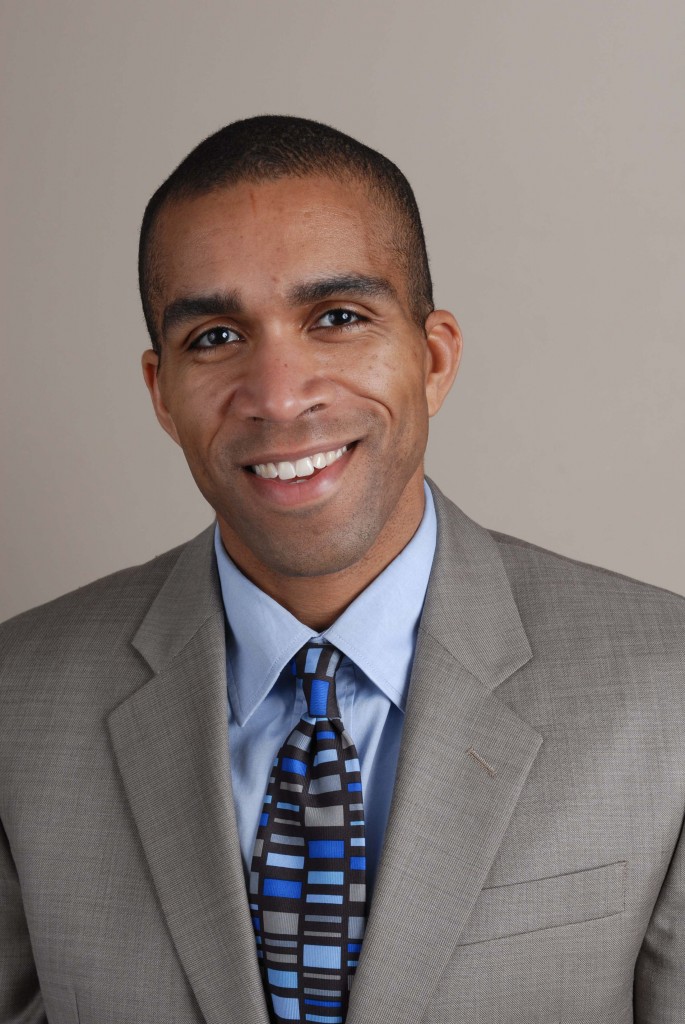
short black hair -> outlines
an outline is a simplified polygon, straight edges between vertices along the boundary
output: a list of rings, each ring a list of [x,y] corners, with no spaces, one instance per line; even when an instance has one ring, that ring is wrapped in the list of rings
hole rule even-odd
[[[156,272],[153,232],[160,211],[167,202],[189,199],[246,181],[257,183],[287,177],[327,176],[335,180],[355,180],[364,184],[386,209],[390,217],[393,249],[406,274],[408,294],[412,316],[422,328],[433,307],[432,285],[423,230],[415,196],[404,174],[386,157],[349,136],[325,124],[297,117],[278,115],[262,115],[231,123],[205,139],[186,157],[152,196],[144,212],[139,241],[139,285],[144,314],[153,347],[159,355],[161,349],[152,301]]]

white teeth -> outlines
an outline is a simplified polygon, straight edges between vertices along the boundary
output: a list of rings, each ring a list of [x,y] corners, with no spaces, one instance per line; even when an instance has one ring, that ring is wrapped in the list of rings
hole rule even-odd
[[[298,477],[304,477],[311,476],[314,472],[314,467],[312,459],[308,457],[298,460],[295,464],[295,472]]]
[[[294,461],[283,461],[276,463],[255,464],[251,467],[257,476],[267,479],[273,479],[277,478],[286,481],[298,478],[304,478],[312,475],[316,469],[323,469],[335,462],[348,450],[347,446],[326,452],[322,452]]]

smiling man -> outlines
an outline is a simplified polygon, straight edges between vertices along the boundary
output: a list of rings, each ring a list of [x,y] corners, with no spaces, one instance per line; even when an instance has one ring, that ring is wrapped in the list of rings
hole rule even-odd
[[[149,285],[155,298],[148,317],[161,346],[143,356],[144,373],[161,424],[182,447],[198,487],[216,511],[223,545],[244,574],[306,624],[324,629],[399,554],[417,530],[424,508],[423,460],[430,416],[437,412],[457,370],[461,344],[458,326],[450,312],[432,310],[430,299],[416,296],[406,268],[410,257],[398,258],[395,221],[406,212],[388,210],[390,199],[374,205],[370,183],[344,169],[334,179],[309,164],[306,176],[261,179],[258,171],[223,190],[175,199],[172,186],[144,245],[143,268],[152,249],[158,266]]]
[[[440,408],[458,370],[462,338],[453,315],[434,306],[420,217],[407,180],[388,159],[326,125],[289,117],[259,117],[229,125],[199,145],[150,199],[140,239],[140,294],[152,343],[142,367],[158,420],[182,450],[217,523],[188,544],[16,618],[0,632],[0,1022],[269,1024],[287,1021],[374,1024],[675,1024],[685,1019],[685,856],[680,838],[685,804],[685,600],[672,594],[481,528],[423,478],[429,420]]]

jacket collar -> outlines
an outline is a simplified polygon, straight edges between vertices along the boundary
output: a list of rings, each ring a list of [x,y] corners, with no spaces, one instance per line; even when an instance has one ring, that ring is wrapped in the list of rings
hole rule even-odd
[[[438,520],[438,543],[421,623],[389,823],[347,1024],[386,1020],[406,1024],[419,1020],[461,934],[498,849],[543,738],[500,699],[496,690],[532,656],[496,541],[448,501],[431,483]],[[184,548],[136,634],[134,644],[156,674],[112,713],[108,722],[115,756],[152,877],[180,959],[208,1024],[266,1024],[268,1019],[257,964],[232,797],[228,749],[224,616],[213,550],[211,527]]]
[[[496,542],[432,486],[438,517],[438,544],[420,629],[390,815],[358,970],[351,995],[347,1024],[392,1020],[394,1024],[413,1024],[424,1017],[426,1006],[453,953],[496,855],[542,741],[538,732],[509,708],[496,690],[531,659],[531,651]]]

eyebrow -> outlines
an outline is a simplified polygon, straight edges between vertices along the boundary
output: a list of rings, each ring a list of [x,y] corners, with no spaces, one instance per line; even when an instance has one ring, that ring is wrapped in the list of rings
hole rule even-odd
[[[397,300],[397,291],[386,278],[354,274],[345,274],[313,280],[296,285],[287,294],[288,302],[294,306],[320,301],[335,296],[383,297]],[[173,329],[200,318],[218,316],[236,316],[244,313],[244,307],[236,291],[179,297],[165,307],[162,318],[162,329],[164,334]]]
[[[217,292],[212,294],[181,297],[174,300],[165,307],[162,319],[162,329],[164,334],[171,329],[202,317],[239,315],[242,311],[242,306],[238,294],[234,292]]]
[[[393,285],[385,278],[353,274],[344,274],[316,280],[297,285],[288,293],[288,298],[293,305],[305,304],[310,302],[314,302],[344,294],[350,295],[354,294],[366,297],[384,297],[392,299],[397,299],[397,292]]]

